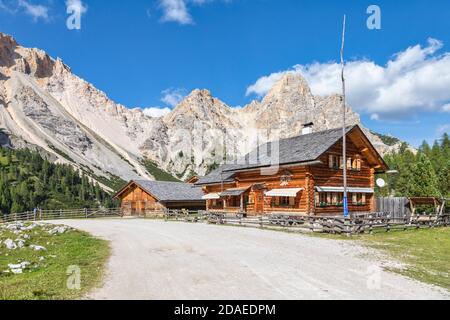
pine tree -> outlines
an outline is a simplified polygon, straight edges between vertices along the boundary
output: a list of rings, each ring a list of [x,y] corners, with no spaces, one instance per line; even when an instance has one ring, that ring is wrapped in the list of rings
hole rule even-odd
[[[436,196],[440,196],[439,186],[437,177],[434,169],[428,157],[423,153],[419,153],[417,157],[417,161],[411,167],[410,177],[410,181],[407,192],[407,196],[427,197]]]

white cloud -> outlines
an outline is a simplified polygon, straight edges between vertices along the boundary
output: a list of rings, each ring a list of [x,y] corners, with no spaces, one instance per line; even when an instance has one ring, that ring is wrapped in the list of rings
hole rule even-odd
[[[80,0],[66,0],[66,7],[69,8],[73,9],[76,12],[81,14],[85,14],[86,13],[88,9],[87,5],[83,4],[84,3]]]
[[[347,91],[349,104],[357,111],[370,114],[375,114],[379,117],[404,115],[420,111],[450,111],[450,53],[436,54],[443,46],[441,41],[429,38],[427,46],[416,45],[396,54],[384,67],[368,60],[358,60],[347,63],[346,68]],[[296,65],[290,70],[275,73],[262,77],[247,89],[247,95],[254,94],[261,97],[267,93],[275,82],[287,72],[294,72],[301,73],[310,84],[312,92],[317,95],[325,95],[341,93],[340,72],[340,64],[333,62],[328,63],[314,63],[306,65]]]
[[[24,0],[18,0],[18,6],[22,8],[25,12],[27,14],[33,18],[33,21],[37,21],[39,19],[44,19],[42,20],[47,21],[49,20],[49,16],[48,14],[49,8],[43,5],[35,5],[28,2]]]
[[[160,0],[160,6],[163,11],[162,22],[176,22],[184,25],[188,24],[192,24],[193,22],[191,15],[189,14],[185,0]]]
[[[377,114],[375,113],[371,115],[370,118],[371,120],[378,121],[380,120],[380,116]]]
[[[260,78],[252,85],[247,88],[246,95],[255,94],[259,97],[261,97],[265,95],[272,87],[276,82],[282,78],[282,76],[287,72],[278,72],[270,74],[269,76],[264,76]]]
[[[178,89],[170,88],[168,89],[167,89],[162,92],[163,96],[161,99],[161,101],[168,105],[172,107],[174,107],[180,103],[184,98],[186,96],[185,91],[184,89]]]
[[[189,5],[201,6],[218,0],[159,0],[159,7],[163,10],[163,15],[161,19],[164,22],[175,22],[183,25],[194,24],[193,18],[189,12]],[[220,0],[225,3],[229,3],[233,0]]]
[[[157,118],[158,117],[162,117],[166,115],[171,112],[171,109],[166,107],[167,108],[154,107],[150,107],[148,108],[142,109],[143,113],[148,116]]]

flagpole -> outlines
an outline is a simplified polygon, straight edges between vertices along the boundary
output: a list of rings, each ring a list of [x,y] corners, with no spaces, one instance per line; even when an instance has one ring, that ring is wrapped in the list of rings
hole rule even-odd
[[[341,55],[341,61],[342,71],[341,75],[342,83],[342,94],[343,94],[342,98],[343,118],[343,173],[344,195],[343,201],[344,213],[344,217],[348,218],[349,214],[348,205],[348,197],[347,174],[347,150],[346,127],[346,97],[345,74],[344,50],[345,42],[346,20],[346,15],[344,15],[343,26],[342,38]]]

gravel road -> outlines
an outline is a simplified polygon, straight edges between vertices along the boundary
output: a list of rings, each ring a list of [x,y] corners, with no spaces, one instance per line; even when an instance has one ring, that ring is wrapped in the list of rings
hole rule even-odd
[[[140,299],[233,299],[396,299],[450,299],[448,291],[423,284],[395,274],[383,271],[377,254],[349,241],[337,241],[302,235],[247,228],[225,227],[202,224],[192,224],[147,220],[112,220],[92,220],[64,221],[64,224],[89,232],[94,235],[111,241],[112,253],[103,287],[91,293],[88,298],[129,300]]]

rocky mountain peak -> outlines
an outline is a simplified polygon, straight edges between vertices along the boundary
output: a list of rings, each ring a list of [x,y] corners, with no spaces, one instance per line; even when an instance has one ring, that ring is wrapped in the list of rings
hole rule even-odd
[[[303,76],[298,73],[288,72],[281,77],[273,86],[264,99],[265,100],[281,99],[290,97],[294,95],[304,97],[308,97],[312,96],[312,94],[309,85]]]
[[[220,155],[215,148],[225,145],[223,133],[227,133],[226,149],[229,156],[238,157],[245,153],[246,140],[253,135],[252,129],[282,129],[283,136],[291,137],[299,134],[304,123],[314,122],[316,131],[340,127],[340,96],[317,97],[313,95],[307,82],[300,74],[292,72],[283,75],[261,101],[254,101],[240,109],[233,109],[204,89],[195,89],[164,118],[148,118],[138,109],[131,110],[109,99],[107,95],[76,75],[59,59],[53,59],[42,50],[25,48],[18,45],[12,37],[0,33],[0,105],[8,106],[0,109],[0,130],[11,138],[13,147],[35,147],[44,151],[58,161],[70,163],[93,177],[103,177],[118,176],[126,180],[140,177],[151,179],[152,177],[143,165],[143,158],[149,158],[160,168],[182,179],[194,174],[204,175],[212,163],[219,163],[223,158],[213,159],[212,154]],[[360,123],[359,116],[348,107],[349,122]],[[383,145],[378,137],[368,136],[381,151]],[[202,142],[194,143],[189,137],[202,138]]]

